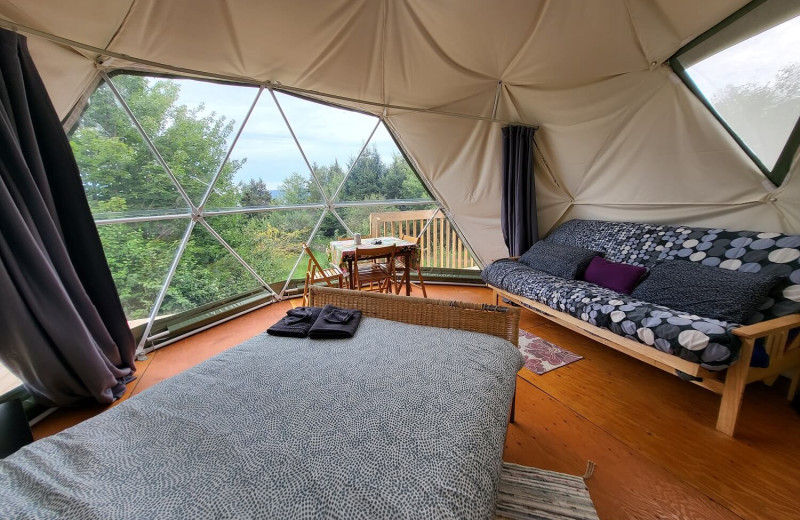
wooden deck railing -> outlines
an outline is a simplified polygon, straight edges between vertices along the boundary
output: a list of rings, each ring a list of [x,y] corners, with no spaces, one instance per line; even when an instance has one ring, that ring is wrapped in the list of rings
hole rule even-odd
[[[421,235],[419,245],[421,252],[421,267],[463,269],[474,269],[478,268],[465,246],[447,218],[440,211]],[[392,236],[399,237],[403,235],[419,236],[426,224],[436,210],[409,211],[374,213],[370,214],[370,236]]]

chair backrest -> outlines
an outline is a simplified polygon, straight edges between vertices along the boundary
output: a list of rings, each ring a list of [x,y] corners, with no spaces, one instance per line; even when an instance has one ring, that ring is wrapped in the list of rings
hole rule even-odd
[[[419,247],[417,247],[416,254],[411,257],[411,269],[418,269],[420,261],[421,255],[421,251]],[[401,235],[401,240],[413,243],[418,246],[419,246],[420,236],[405,235]]]
[[[381,247],[371,247],[367,248],[363,247],[356,247],[355,252],[355,261],[357,262],[366,258],[387,258],[387,262],[394,262],[396,247],[395,243],[390,245]]]
[[[304,242],[302,245],[304,252],[308,255],[309,259],[307,267],[307,274],[311,273],[312,277],[317,269],[320,273],[325,270],[323,269],[314,255],[310,247]]]

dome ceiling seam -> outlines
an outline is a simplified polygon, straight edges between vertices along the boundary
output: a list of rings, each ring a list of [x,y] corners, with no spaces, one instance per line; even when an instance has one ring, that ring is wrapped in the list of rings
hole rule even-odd
[[[136,4],[138,0],[131,0],[130,4],[127,11],[125,15],[120,22],[114,32],[103,47],[107,51],[110,45],[111,45],[121,32],[130,18]]]
[[[553,0],[546,0],[544,5],[540,11],[533,28],[528,37],[520,46],[512,58],[505,67],[499,79],[503,80],[509,75],[513,68],[520,60],[524,53],[523,52],[533,40],[538,32],[541,25],[551,5]]]
[[[498,80],[487,74],[470,68],[458,62],[448,54],[436,40],[431,32],[427,28],[414,9],[405,4],[408,8],[409,15],[415,26],[419,31],[421,35],[428,44],[431,50],[447,64],[462,73],[473,77],[477,79],[483,79],[490,80],[494,83]]]
[[[650,55],[649,49],[641,35],[639,29],[636,18],[631,9],[630,0],[624,0],[625,7],[631,27],[635,36],[638,47],[641,51],[647,68],[654,69],[658,64],[658,62],[653,60]]]
[[[533,143],[534,149],[534,154],[538,156],[544,171],[548,176],[555,186],[565,197],[570,203],[574,201],[574,197],[562,185],[557,176],[553,171],[543,151],[538,144],[534,135]]]

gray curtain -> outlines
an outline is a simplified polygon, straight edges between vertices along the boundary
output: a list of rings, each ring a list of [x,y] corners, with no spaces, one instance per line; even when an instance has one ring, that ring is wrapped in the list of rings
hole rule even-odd
[[[135,345],[108,267],[83,189],[78,168],[61,124],[28,52],[26,38],[0,29],[0,300],[0,360],[25,383],[26,388],[40,404],[66,406],[89,400],[108,404],[122,394],[135,369],[133,357]]]
[[[534,127],[508,126],[502,130],[503,146],[503,185],[501,203],[501,225],[504,238],[510,256],[519,256],[528,250],[538,239],[538,227],[534,181],[533,160],[533,147]]]

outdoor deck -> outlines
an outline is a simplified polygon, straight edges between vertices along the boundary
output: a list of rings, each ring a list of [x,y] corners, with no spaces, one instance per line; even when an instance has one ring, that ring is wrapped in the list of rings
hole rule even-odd
[[[599,514],[602,519],[796,519],[800,504],[800,418],[785,401],[786,380],[780,380],[772,389],[758,382],[747,389],[736,438],[730,439],[716,432],[714,425],[719,399],[712,394],[524,311],[520,327],[582,355],[585,359],[539,377],[523,371],[518,382],[516,423],[509,427],[504,458],[512,462],[579,475],[584,473],[587,459],[598,463],[593,476],[587,483]],[[283,302],[254,312],[157,351],[138,366],[138,379],[130,385],[126,398],[149,387],[259,333],[285,313],[291,303]],[[46,436],[102,411],[100,406],[89,410],[60,410],[35,427],[36,437]],[[491,303],[491,291],[481,288],[429,286],[431,297]]]

